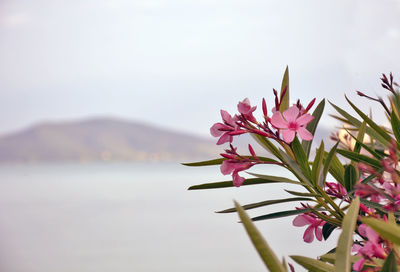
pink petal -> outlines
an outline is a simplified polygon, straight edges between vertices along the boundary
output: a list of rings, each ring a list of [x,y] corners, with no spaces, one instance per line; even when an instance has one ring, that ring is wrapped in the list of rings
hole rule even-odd
[[[299,108],[298,110],[297,106],[293,106],[284,111],[283,114],[284,118],[289,122],[294,122],[296,119],[299,113]]]
[[[366,229],[366,236],[368,239],[370,241],[375,244],[377,244],[379,240],[379,236],[380,237],[372,228],[368,227]]]
[[[297,131],[302,139],[308,141],[313,139],[313,135],[305,128],[303,127],[299,127],[297,130]]]
[[[221,136],[224,132],[224,131],[219,130],[222,129],[226,127],[227,126],[221,123],[216,123],[210,128],[210,132],[212,136],[217,137]]]
[[[365,258],[364,260],[363,258],[358,260],[353,264],[353,269],[356,271],[360,271],[363,267],[365,262]]]
[[[294,227],[295,226],[299,227],[303,226],[311,224],[312,223],[308,220],[308,216],[306,215],[300,215],[296,216],[292,223]]]
[[[241,102],[239,102],[237,108],[238,106],[238,110],[240,113],[245,115],[248,114],[251,109],[250,102],[248,98],[246,98]]]
[[[291,130],[282,130],[282,134],[283,138],[286,143],[291,143],[294,139],[295,135],[295,131]]]
[[[233,163],[229,162],[228,160],[224,160],[221,165],[220,168],[222,174],[225,175],[231,174],[234,170]]]
[[[316,227],[315,230],[315,234],[316,238],[320,241],[322,241],[322,235],[323,237],[322,232],[322,228],[320,227]]]
[[[288,122],[283,119],[282,114],[278,111],[276,111],[273,115],[271,119],[271,123],[274,127],[279,128],[288,128]]]
[[[311,243],[314,239],[313,229],[314,227],[312,225],[308,227],[304,233],[303,238],[304,241],[308,243]]]
[[[232,142],[233,138],[230,134],[229,136],[229,132],[228,134],[227,132],[223,134],[217,142],[217,145],[219,145],[223,144],[227,142]]]
[[[309,114],[305,114],[303,115],[298,118],[297,117],[296,123],[301,126],[305,125],[312,121],[315,118],[311,115]]]
[[[245,180],[245,178],[239,176],[237,172],[234,172],[232,176],[233,178],[233,185],[237,187],[240,187],[243,183]]]
[[[227,111],[223,110],[221,110],[221,112],[220,110],[221,116],[223,120],[223,121],[233,126],[235,125],[235,123],[232,117]]]

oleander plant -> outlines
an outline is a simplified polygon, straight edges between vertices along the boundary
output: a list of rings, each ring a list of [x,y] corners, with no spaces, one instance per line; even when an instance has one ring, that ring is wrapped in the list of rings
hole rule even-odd
[[[271,199],[242,206],[235,201],[233,208],[221,211],[222,213],[237,212],[240,220],[267,269],[274,272],[296,271],[291,263],[295,262],[309,271],[335,271],[339,272],[356,271],[397,271],[400,267],[400,170],[399,166],[400,130],[400,97],[399,86],[394,80],[392,75],[382,75],[381,81],[386,97],[372,97],[358,91],[359,96],[384,111],[389,124],[385,126],[376,123],[369,114],[365,113],[346,97],[348,103],[354,112],[349,113],[337,105],[330,103],[336,112],[332,117],[340,121],[343,125],[339,133],[332,134],[331,138],[334,142],[331,148],[326,148],[323,141],[316,144],[316,151],[312,152],[314,136],[325,107],[325,100],[320,101],[315,107],[315,99],[303,106],[300,100],[291,106],[290,100],[288,67],[286,68],[280,91],[273,90],[274,107],[268,112],[266,100],[262,99],[260,117],[256,118],[257,106],[252,106],[247,98],[237,104],[238,114],[232,115],[221,109],[222,121],[213,125],[210,130],[212,136],[218,138],[217,145],[229,146],[217,159],[183,164],[190,166],[220,165],[221,174],[233,176],[231,180],[192,186],[189,190],[209,189],[279,183],[284,190],[286,184],[297,184],[300,190],[285,190],[291,197],[282,199]],[[287,262],[278,258],[255,226],[254,221],[265,220],[293,215],[293,227],[306,227],[303,237],[304,242],[311,243],[316,239],[320,241],[328,239],[333,231],[340,231],[337,245],[333,250],[329,249],[316,259],[302,256],[290,256],[291,260]],[[235,137],[246,133],[251,135],[261,147],[265,149],[267,156],[259,156],[249,143],[248,154],[239,154],[235,145]],[[285,210],[251,218],[244,211],[286,202],[298,202],[298,207],[293,210]],[[263,175],[247,171],[257,164],[266,164],[282,167],[294,175],[293,179],[281,176]],[[239,176],[245,170],[252,178]]]

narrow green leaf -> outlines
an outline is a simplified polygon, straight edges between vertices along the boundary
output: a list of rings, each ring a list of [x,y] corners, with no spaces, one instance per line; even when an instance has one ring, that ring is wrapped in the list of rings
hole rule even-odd
[[[262,136],[257,134],[252,133],[251,135],[256,142],[260,144],[263,148],[269,152],[270,152],[277,158],[281,160],[281,156],[279,151],[272,142],[265,137]]]
[[[353,161],[358,162],[362,162],[371,166],[375,168],[375,169],[379,169],[382,168],[381,162],[380,161],[373,158],[369,157],[365,155],[359,154],[352,151],[339,149],[336,152],[345,157]]]
[[[284,217],[285,217],[311,212],[311,209],[307,208],[304,209],[290,210],[278,212],[276,212],[252,218],[252,221],[257,221],[273,219]]]
[[[333,161],[333,156],[335,155],[337,147],[339,143],[338,141],[332,148],[326,156],[325,157],[326,152],[324,155],[324,160],[323,177],[324,181],[326,178],[331,165],[332,159]]]
[[[385,239],[392,242],[400,245],[400,227],[395,224],[391,222],[385,222],[384,220],[367,217],[360,218],[363,223],[369,226]]]
[[[263,237],[242,207],[234,200],[234,203],[240,219],[244,226],[246,231],[249,236],[259,255],[268,269],[271,271],[282,272],[286,272],[286,268],[282,264],[272,250]]]
[[[344,272],[351,271],[351,249],[353,242],[353,235],[356,225],[358,214],[360,202],[358,197],[352,201],[347,213],[343,219],[342,224],[342,232],[339,238],[336,251],[335,270],[337,272]]]
[[[320,178],[323,173],[322,169],[321,168],[323,160],[323,156],[325,152],[324,149],[324,143],[322,140],[319,148],[317,151],[313,162],[311,176],[312,176],[312,180],[314,184],[315,185],[319,185],[323,188],[322,184],[319,184],[320,180]]]
[[[344,168],[342,164],[335,154],[334,153],[336,152],[336,148],[335,147],[335,151],[330,150],[332,151],[329,153],[325,153],[326,157],[326,162],[331,156],[331,159],[328,172],[343,186],[344,186]]]
[[[381,160],[383,157],[383,156],[371,148],[367,146],[367,145],[361,142],[358,138],[353,135],[346,129],[346,130],[351,137],[356,141],[356,146],[355,144],[354,152],[359,153],[361,153],[360,152],[357,147],[358,145],[361,150],[361,147],[365,149],[366,150],[377,159]]]
[[[289,102],[290,104],[289,95],[289,69],[287,65],[284,75],[284,76],[282,80],[280,96],[286,87],[286,92],[281,101],[280,108],[280,112],[282,113],[289,108]]]
[[[300,192],[299,192],[283,189],[290,194],[297,196],[312,197],[318,197],[321,195],[312,193]]]
[[[333,272],[335,271],[333,266],[319,260],[313,259],[308,257],[300,256],[289,256],[297,263],[305,268],[309,271],[316,272]]]
[[[321,261],[328,262],[334,264],[336,259],[336,253],[328,253],[319,257]],[[350,259],[351,263],[353,263],[357,261],[363,257],[360,256],[351,256]]]
[[[363,143],[366,127],[366,123],[364,120],[363,122],[359,129],[356,140],[356,143],[353,151],[356,153],[360,153],[361,149],[361,143]],[[351,135],[352,137],[354,136],[350,133],[347,134]]]
[[[358,182],[359,177],[358,170],[351,164],[345,166],[345,187],[347,191],[348,192],[349,192],[353,189],[354,185]]]
[[[400,143],[400,121],[394,112],[394,110],[391,114],[391,118],[390,119],[393,132],[394,135],[398,143],[399,141]]]
[[[330,103],[335,109],[337,111],[344,117],[348,120],[348,123],[358,128],[361,126],[362,122],[357,119],[343,110],[341,108],[330,102]],[[386,147],[389,142],[389,141],[379,133],[377,132],[373,129],[369,127],[366,127],[366,133],[381,143]]]
[[[324,240],[327,240],[333,231],[333,230],[337,228],[337,226],[335,225],[333,225],[329,223],[325,223],[322,229],[322,233],[323,233]]]
[[[314,116],[314,119],[307,125],[306,129],[313,135],[315,135],[315,132],[321,117],[324,110],[325,104],[325,99],[323,99],[318,105],[314,111],[312,115]],[[303,149],[304,149],[307,156],[308,159],[309,157],[311,148],[313,140],[309,141],[304,141],[303,139],[302,143]]]
[[[310,179],[312,180],[311,177],[311,172],[307,157],[305,152],[297,137],[295,137],[291,145],[292,145],[292,149],[297,161],[297,163],[305,176]]]
[[[308,185],[312,186],[312,183],[309,178],[304,175],[298,164],[283,151],[281,151],[282,158],[283,160],[282,161],[287,164],[287,167],[304,185]]]
[[[268,181],[273,182],[289,183],[292,184],[300,184],[300,182],[288,178],[277,176],[275,176],[260,174],[249,172],[245,172],[247,173],[258,178]]]
[[[383,266],[381,270],[381,272],[396,272],[398,271],[397,266],[396,257],[394,251],[392,250],[386,258],[386,259]]]
[[[226,181],[210,183],[206,183],[192,186],[187,189],[190,190],[211,189],[235,187],[234,186],[232,180],[228,181]],[[261,184],[276,183],[282,182],[281,180],[277,179],[256,178],[248,178],[250,179],[246,179],[242,186],[253,185]],[[290,182],[290,181],[291,180],[287,179],[286,183],[291,183],[298,184],[298,182],[294,181]],[[269,176],[272,177],[274,176]]]
[[[280,199],[263,201],[245,205],[243,207],[242,205],[243,209],[247,210],[265,206],[283,203],[289,202],[300,201],[314,201],[314,200],[310,198],[300,197],[294,197],[296,198],[292,198]],[[229,208],[231,209],[220,210],[222,211],[218,211],[215,213],[229,213],[236,212],[236,209],[234,208]]]
[[[182,163],[182,165],[189,166],[203,166],[218,165],[222,164],[223,161],[227,159],[224,158],[218,158],[220,159],[216,159],[210,160],[197,162],[187,163]]]
[[[365,114],[348,99],[347,96],[345,98],[350,105],[359,115],[365,122],[367,122],[370,127],[384,138],[385,140],[390,142],[391,140],[391,136],[383,129],[378,125],[371,119]]]

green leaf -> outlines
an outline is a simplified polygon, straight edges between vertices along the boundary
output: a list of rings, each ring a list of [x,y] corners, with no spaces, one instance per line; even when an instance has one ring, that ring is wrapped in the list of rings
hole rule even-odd
[[[328,262],[334,264],[336,259],[336,253],[328,253],[321,256],[320,257],[321,260],[325,262]],[[360,256],[351,256],[350,259],[351,263],[353,263],[357,261],[363,257]]]
[[[290,210],[278,212],[276,212],[252,218],[252,221],[257,221],[273,219],[284,217],[285,217],[311,212],[311,209],[307,208],[304,209]]]
[[[361,126],[362,122],[357,119],[343,110],[341,108],[330,102],[330,103],[335,109],[337,111],[344,117],[348,120],[348,123],[358,128]],[[380,142],[385,146],[390,142],[386,139],[386,137],[381,136],[381,134],[377,132],[373,129],[369,127],[366,127],[366,133],[372,137],[373,138]]]
[[[322,233],[323,233],[324,240],[327,240],[333,231],[333,230],[337,228],[337,227],[338,226],[334,225],[328,223],[325,223],[322,229]]]
[[[393,250],[392,250],[386,258],[386,259],[383,266],[381,270],[381,272],[396,272],[398,271],[397,266],[396,257]]]
[[[243,209],[247,210],[265,206],[276,204],[284,203],[288,202],[301,201],[314,201],[314,200],[310,198],[300,197],[296,197],[294,198],[278,199],[274,200],[270,200],[248,204],[243,206],[242,205]],[[227,213],[236,212],[236,209],[234,208],[229,208],[231,209],[226,209],[221,211],[217,211],[217,213]]]
[[[369,157],[365,155],[359,154],[352,151],[339,149],[336,152],[343,156],[353,161],[358,162],[362,162],[371,166],[375,168],[375,169],[379,169],[382,168],[381,162],[380,161],[373,158]]]
[[[325,153],[326,157],[325,161],[326,161],[331,157],[331,160],[329,166],[329,172],[343,187],[344,185],[344,168],[342,164],[335,154],[333,154],[337,151],[335,147],[333,152],[332,149],[329,153]],[[326,162],[325,163],[326,166]]]
[[[282,264],[272,250],[263,237],[242,207],[234,200],[234,203],[240,219],[244,226],[246,231],[250,238],[257,251],[267,268],[271,271],[282,272],[286,272],[286,268]]]
[[[333,266],[319,260],[313,259],[308,257],[300,256],[289,256],[297,263],[305,268],[309,271],[314,272],[334,272],[334,268]]]
[[[251,135],[256,142],[260,144],[263,148],[269,152],[270,152],[277,158],[281,160],[281,156],[279,151],[272,142],[265,137],[262,136],[257,134],[251,133]]]
[[[360,151],[361,147],[368,151],[368,152],[376,158],[380,160],[384,157],[383,156],[371,148],[367,146],[367,145],[363,143],[357,138],[353,135],[346,129],[347,133],[356,141],[356,144],[354,150],[355,153],[360,153]]]
[[[290,194],[297,196],[312,197],[320,197],[320,195],[318,194],[313,193],[299,192],[289,190],[283,189]]]
[[[378,125],[371,119],[359,109],[346,97],[345,97],[347,101],[350,105],[359,115],[370,127],[380,135],[387,141],[390,142],[391,140],[391,136],[383,129]]]
[[[351,164],[345,166],[345,187],[347,191],[348,192],[349,192],[353,189],[354,185],[358,182],[359,177],[358,170]]]
[[[360,127],[357,136],[357,138],[355,138],[356,142],[354,149],[355,154],[356,153],[360,153],[362,145],[361,147],[362,142],[363,143],[366,127],[366,122],[364,121]],[[350,133],[347,134],[351,135],[352,137],[354,136]]]
[[[312,171],[311,174],[312,178],[311,180],[313,181],[314,185],[319,185],[323,188],[322,184],[319,184],[321,179],[321,174],[322,176],[323,172],[321,168],[323,160],[323,156],[325,152],[324,149],[324,143],[322,140],[320,146],[316,153],[312,167]]]
[[[315,132],[321,117],[324,110],[325,104],[325,99],[323,99],[318,105],[314,111],[312,115],[314,118],[306,127],[307,130],[313,135],[315,135]],[[303,149],[304,149],[307,156],[308,159],[309,157],[311,148],[313,140],[308,141],[304,141],[303,139],[302,143]]]
[[[211,183],[206,183],[192,186],[187,189],[189,190],[195,190],[210,189],[225,188],[234,187],[232,180],[228,181],[224,181]],[[271,179],[263,178],[252,178],[246,179],[242,186],[253,185],[262,184],[275,183],[284,182],[278,176],[278,179],[273,179],[273,176],[271,176],[270,175]],[[285,183],[291,183],[298,184],[298,182],[289,180],[290,179],[286,179]]]
[[[339,143],[338,141],[329,152],[325,157],[326,152],[324,155],[324,161],[323,176],[323,180],[325,180],[327,176],[329,170],[331,166],[331,163],[334,157],[333,156],[335,155],[337,147]],[[339,172],[343,168],[339,160],[340,167],[339,165]],[[344,171],[343,174],[341,177],[343,180]],[[333,176],[335,177],[334,174]]]
[[[347,213],[343,219],[342,224],[342,232],[339,238],[336,251],[335,270],[337,272],[344,272],[351,271],[351,247],[353,243],[353,235],[356,225],[358,214],[360,202],[358,197],[352,201]]]
[[[296,158],[296,160],[302,172],[307,178],[311,179],[311,172],[307,157],[305,152],[297,137],[295,137],[292,143],[292,149],[294,154]]]
[[[390,119],[393,132],[394,135],[398,143],[399,141],[400,143],[400,121],[394,112],[394,110],[391,114],[391,118]]]
[[[384,220],[367,217],[360,218],[362,222],[370,227],[374,230],[381,236],[385,239],[394,243],[400,245],[400,227],[395,224],[391,222],[385,222]]]
[[[182,163],[182,165],[189,166],[203,166],[218,165],[222,164],[223,161],[227,159],[224,158],[218,158],[220,159],[216,159],[210,160],[197,162],[187,163]]]
[[[281,101],[280,108],[280,112],[282,113],[289,108],[289,102],[290,104],[289,95],[289,69],[287,65],[284,75],[284,76],[282,80],[280,96],[286,87],[286,92],[284,96]]]
[[[297,177],[302,184],[312,186],[312,182],[304,175],[298,164],[283,151],[281,151],[282,158],[283,160],[282,161],[287,164],[287,168]]]
[[[278,182],[285,183],[296,184],[300,184],[300,182],[288,178],[277,176],[275,176],[260,174],[249,172],[245,172],[247,173],[258,178],[271,182]]]

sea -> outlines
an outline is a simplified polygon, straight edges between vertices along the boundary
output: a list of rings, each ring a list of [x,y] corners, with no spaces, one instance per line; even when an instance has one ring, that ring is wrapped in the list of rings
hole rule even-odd
[[[0,272],[134,272],[183,271],[204,272],[225,271],[236,272],[267,271],[252,245],[236,213],[220,214],[215,211],[232,208],[234,199],[242,205],[265,200],[291,197],[283,189],[302,190],[298,185],[268,184],[219,189],[188,191],[189,186],[208,182],[229,180],[229,176],[223,176],[217,166],[189,167],[176,163],[122,163],[110,162],[106,163],[89,163],[0,165]],[[292,226],[293,217],[256,222],[257,226],[277,255],[291,263],[290,255],[300,255],[314,257],[324,254],[335,246],[340,231],[335,230],[329,241],[315,241],[310,244],[304,243],[302,238],[305,228]],[[300,204],[294,202],[260,208],[248,211],[252,217],[282,210],[293,209]],[[250,170],[261,174],[290,176],[279,166],[264,165]],[[296,271],[304,271],[297,266]]]

